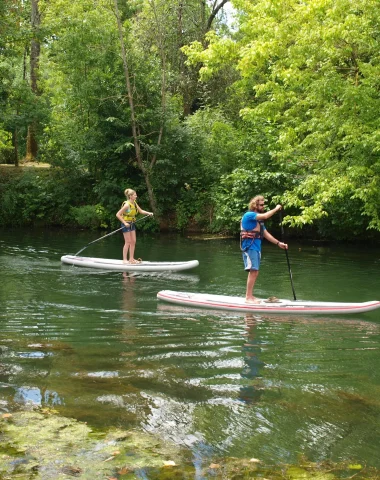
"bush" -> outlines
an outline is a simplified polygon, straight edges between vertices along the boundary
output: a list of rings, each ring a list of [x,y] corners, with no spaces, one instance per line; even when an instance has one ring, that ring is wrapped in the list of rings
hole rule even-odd
[[[70,213],[77,224],[83,227],[88,228],[94,229],[101,228],[107,228],[106,217],[106,211],[102,206],[98,204],[99,205],[88,205],[77,207],[73,207],[70,209]]]
[[[88,174],[73,171],[69,174],[58,169],[20,168],[8,167],[2,171],[0,178],[0,203],[2,207],[0,211],[0,225],[28,225],[37,223],[47,225],[67,225],[73,222],[74,218],[71,214],[71,207],[92,202],[92,181]]]

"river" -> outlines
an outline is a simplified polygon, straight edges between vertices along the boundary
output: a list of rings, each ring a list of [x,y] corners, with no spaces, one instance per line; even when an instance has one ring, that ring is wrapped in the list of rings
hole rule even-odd
[[[98,429],[106,429],[113,425],[144,430],[188,448],[196,458],[205,459],[212,456],[255,457],[270,463],[293,462],[302,454],[312,461],[349,459],[380,468],[380,310],[356,315],[311,316],[247,315],[185,308],[156,301],[157,292],[164,289],[236,295],[244,295],[246,278],[237,241],[233,239],[202,239],[174,235],[138,236],[136,256],[147,260],[174,261],[198,259],[201,264],[196,269],[184,272],[126,274],[61,265],[60,255],[75,253],[102,233],[57,230],[2,229],[0,233],[0,327],[0,411],[5,412],[29,403],[51,407],[63,415],[81,420]],[[297,299],[328,301],[357,301],[380,300],[380,248],[360,248],[356,246],[325,246],[290,242],[289,256]],[[285,252],[267,243],[263,247],[262,265],[255,292],[257,296],[293,298]],[[118,233],[88,247],[81,255],[109,258],[121,258],[122,238]]]

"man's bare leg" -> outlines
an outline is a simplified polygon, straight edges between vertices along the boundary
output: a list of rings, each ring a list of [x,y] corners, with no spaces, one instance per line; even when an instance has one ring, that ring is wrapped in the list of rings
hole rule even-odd
[[[259,272],[258,270],[250,270],[248,274],[246,292],[246,302],[249,303],[260,303],[260,299],[259,301],[253,294],[255,283],[258,276]]]

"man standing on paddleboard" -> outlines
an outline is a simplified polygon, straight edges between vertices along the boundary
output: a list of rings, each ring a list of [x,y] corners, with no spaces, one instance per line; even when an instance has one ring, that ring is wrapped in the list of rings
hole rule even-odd
[[[249,203],[248,210],[243,216],[241,222],[240,242],[245,269],[248,273],[246,292],[246,303],[260,303],[260,300],[256,298],[253,294],[255,283],[259,273],[260,262],[261,258],[261,243],[263,238],[283,249],[287,249],[288,245],[274,238],[265,228],[264,221],[270,218],[282,208],[280,204],[270,211],[265,212],[265,200],[261,195],[253,197]]]

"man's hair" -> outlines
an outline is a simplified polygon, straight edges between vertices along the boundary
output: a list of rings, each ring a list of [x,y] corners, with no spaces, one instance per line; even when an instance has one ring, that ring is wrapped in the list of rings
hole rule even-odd
[[[250,211],[255,211],[258,203],[260,202],[264,202],[265,199],[264,198],[262,195],[258,195],[254,197],[250,200],[248,207]]]

